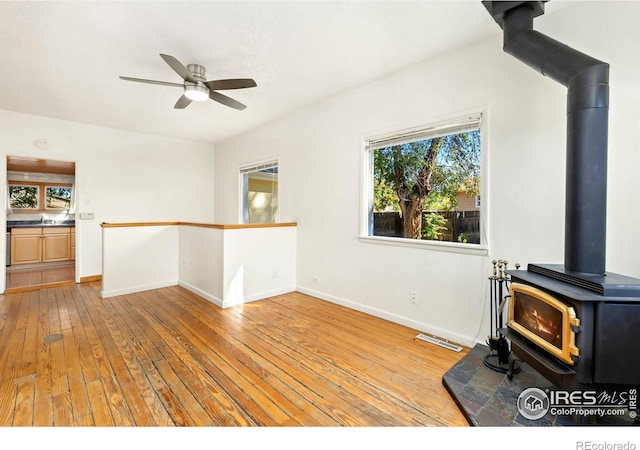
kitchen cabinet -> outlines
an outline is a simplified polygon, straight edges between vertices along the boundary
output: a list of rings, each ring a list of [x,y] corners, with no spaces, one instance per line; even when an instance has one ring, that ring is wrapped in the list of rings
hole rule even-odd
[[[70,258],[71,260],[75,260],[76,249],[75,246],[76,244],[75,227],[71,227],[70,236]]]
[[[11,231],[11,264],[13,265],[45,262],[66,261],[72,259],[72,247],[75,255],[75,238],[72,245],[72,228],[75,231],[73,227],[34,227],[32,228],[13,228]]]
[[[42,250],[42,262],[65,261],[70,259],[70,227],[53,227],[51,228],[42,228],[43,241]]]
[[[13,228],[11,231],[11,265],[22,264],[37,263],[42,261],[42,228]]]

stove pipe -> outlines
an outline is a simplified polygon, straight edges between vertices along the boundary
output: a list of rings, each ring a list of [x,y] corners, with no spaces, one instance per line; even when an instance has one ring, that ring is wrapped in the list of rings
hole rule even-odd
[[[533,18],[544,13],[544,1],[521,2],[503,1],[482,1],[485,7],[504,31],[504,51],[545,75],[567,87],[567,131],[565,217],[565,256],[564,267],[567,271],[596,275],[605,275],[606,237],[606,206],[608,117],[609,94],[609,65],[593,58],[533,30]]]

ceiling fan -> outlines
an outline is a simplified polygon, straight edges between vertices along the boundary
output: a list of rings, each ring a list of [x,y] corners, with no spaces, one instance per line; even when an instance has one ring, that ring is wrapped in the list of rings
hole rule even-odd
[[[246,109],[246,105],[216,91],[221,90],[226,90],[248,88],[257,86],[253,79],[228,79],[207,81],[205,74],[206,70],[205,67],[197,64],[190,64],[185,67],[182,63],[172,56],[164,54],[159,54],[163,59],[184,81],[183,83],[177,83],[120,76],[120,79],[128,81],[179,87],[184,89],[183,94],[178,100],[173,108],[178,109],[183,109],[189,105],[192,101],[204,101],[209,99],[238,110]]]

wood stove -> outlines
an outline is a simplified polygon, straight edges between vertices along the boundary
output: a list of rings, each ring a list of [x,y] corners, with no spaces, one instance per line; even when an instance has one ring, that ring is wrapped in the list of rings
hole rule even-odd
[[[510,298],[508,319],[507,326],[566,364],[573,366],[580,354],[579,349],[575,344],[575,333],[580,330],[580,321],[577,317],[573,307],[540,289],[526,284],[512,283],[510,287]]]
[[[558,387],[570,390],[640,385],[640,299],[640,280],[613,274],[606,274],[621,283],[616,288],[628,294],[606,295],[535,272],[541,266],[529,265],[528,270],[510,271],[512,282],[508,321],[504,333],[511,342],[512,351],[520,359],[526,362]],[[536,307],[536,312],[544,320],[537,320],[543,326],[551,321],[550,332],[536,332],[536,320],[531,318]]]
[[[510,341],[513,353],[557,386],[564,389],[601,388],[640,385],[640,280],[622,275],[606,272],[606,207],[609,83],[609,65],[569,47],[534,30],[533,19],[544,13],[544,1],[482,1],[485,7],[504,32],[504,51],[543,74],[567,87],[567,153],[565,201],[565,242],[564,265],[546,264],[530,264],[526,270],[508,271],[512,284],[508,325],[502,331]]]

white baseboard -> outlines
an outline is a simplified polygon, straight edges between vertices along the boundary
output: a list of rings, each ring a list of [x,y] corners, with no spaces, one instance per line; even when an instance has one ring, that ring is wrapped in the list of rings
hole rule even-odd
[[[453,342],[467,347],[471,347],[475,346],[476,338],[451,332],[435,326],[382,310],[348,300],[311,289],[298,286],[296,290],[301,293],[315,297],[377,317],[415,329],[425,333],[433,335],[445,340]]]
[[[166,281],[144,285],[134,286],[120,289],[112,290],[101,290],[101,297],[105,298],[139,292],[167,287],[174,286],[178,284],[178,280],[173,280],[169,281]]]
[[[250,295],[244,297],[244,298],[235,300],[233,299],[224,301],[222,307],[225,308],[251,302],[265,299],[271,297],[288,293],[295,292],[297,287],[293,286],[290,286],[288,287],[280,288],[275,290],[265,291]]]
[[[178,285],[190,291],[199,296],[204,298],[214,304],[221,308],[223,307],[223,301],[215,296],[199,288],[188,283],[182,281],[178,281]]]
[[[219,307],[224,309],[229,307],[260,300],[278,295],[280,295],[296,291],[294,286],[282,288],[275,290],[262,292],[250,295],[238,300],[223,300],[195,286],[183,281],[179,281],[178,285],[200,296],[213,303]]]

